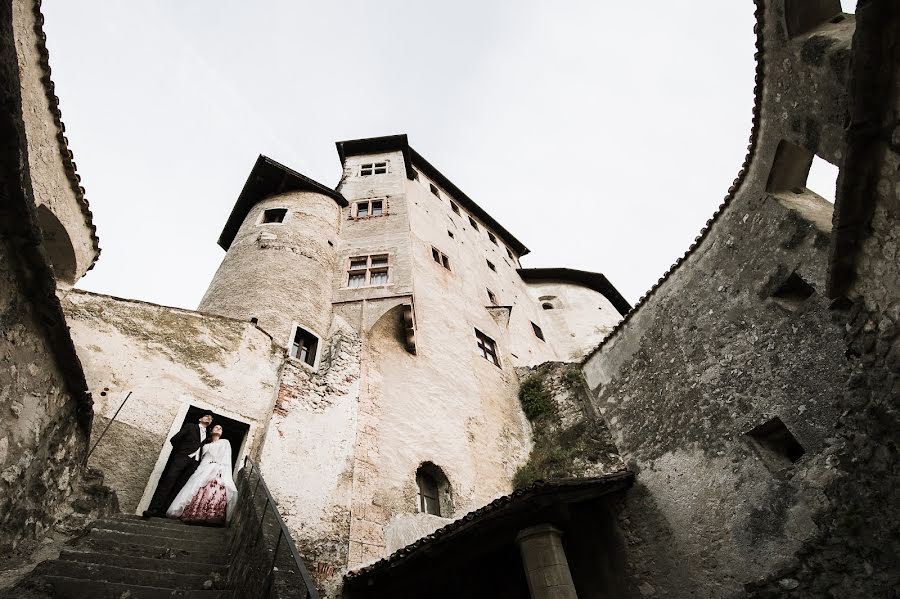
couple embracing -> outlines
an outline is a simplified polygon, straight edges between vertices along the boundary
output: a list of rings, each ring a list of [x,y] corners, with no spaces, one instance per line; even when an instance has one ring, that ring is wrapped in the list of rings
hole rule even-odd
[[[202,415],[197,424],[187,424],[169,440],[173,447],[171,456],[155,492],[149,508],[142,514],[146,518],[152,516],[178,518],[185,522],[201,524],[223,524],[231,516],[237,497],[237,492],[232,476],[232,450],[229,440],[221,438],[223,430],[221,425],[217,424],[209,428],[213,420],[212,414],[207,413]]]

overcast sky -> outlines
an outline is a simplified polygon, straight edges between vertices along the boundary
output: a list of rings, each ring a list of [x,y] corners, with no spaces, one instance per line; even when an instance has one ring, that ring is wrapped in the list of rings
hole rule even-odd
[[[50,61],[68,137],[94,216],[103,252],[99,261],[78,286],[83,289],[195,309],[224,253],[215,242],[257,155],[263,153],[331,187],[337,184],[341,172],[334,141],[406,132],[416,149],[533,251],[523,259],[523,267],[569,267],[603,272],[630,302],[638,299],[688,247],[725,196],[745,157],[750,132],[754,70],[753,3],[717,0],[624,2],[422,1],[262,2],[230,1],[110,2],[106,0],[43,0]]]

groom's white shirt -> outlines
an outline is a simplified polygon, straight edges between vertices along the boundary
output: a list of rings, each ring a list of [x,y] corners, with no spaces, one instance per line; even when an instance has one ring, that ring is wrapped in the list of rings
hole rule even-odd
[[[207,435],[206,427],[202,426],[203,425],[198,424],[200,431],[200,438],[201,446],[198,450],[187,456],[199,462],[200,460],[200,454],[202,447],[202,443],[204,442]]]

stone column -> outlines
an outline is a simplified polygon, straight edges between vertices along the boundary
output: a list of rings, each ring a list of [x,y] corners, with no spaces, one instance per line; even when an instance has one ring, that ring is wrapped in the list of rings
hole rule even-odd
[[[578,599],[561,540],[561,531],[548,524],[543,524],[522,530],[517,536],[517,543],[519,547],[532,599]]]

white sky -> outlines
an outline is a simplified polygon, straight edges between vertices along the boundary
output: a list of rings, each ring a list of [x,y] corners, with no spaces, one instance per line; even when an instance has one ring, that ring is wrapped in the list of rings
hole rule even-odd
[[[562,266],[603,272],[632,303],[647,290],[689,246],[724,197],[744,159],[750,132],[754,70],[753,3],[716,0],[625,2],[428,1],[256,2],[225,1],[111,2],[103,0],[43,0],[52,74],[70,142],[101,239],[102,257],[78,287],[110,294],[195,309],[224,253],[215,242],[257,155],[263,153],[331,187],[341,176],[334,141],[407,132],[414,147],[533,251],[522,260],[525,267]]]

